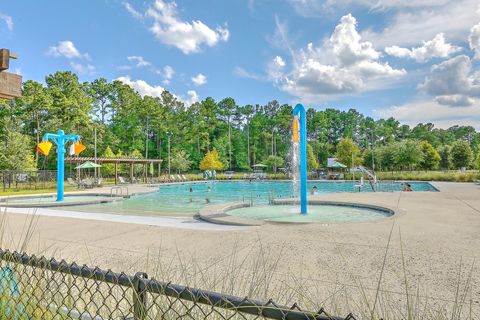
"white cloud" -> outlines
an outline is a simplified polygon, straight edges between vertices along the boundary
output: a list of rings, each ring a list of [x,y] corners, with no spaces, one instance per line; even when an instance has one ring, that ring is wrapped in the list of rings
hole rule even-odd
[[[278,56],[277,55],[274,59],[274,63],[278,65],[280,67],[285,67],[286,65],[286,64],[282,57]]]
[[[380,31],[367,30],[362,33],[363,38],[371,41],[379,48],[395,45],[400,46],[413,46],[427,39],[432,39],[439,31],[443,32],[450,41],[464,41],[468,35],[472,25],[478,23],[480,16],[479,4],[478,0],[435,1],[424,0],[424,5],[417,8],[402,8],[400,7],[396,10],[384,29]],[[406,3],[415,3],[418,1],[403,1]],[[392,1],[382,1],[383,3]]]
[[[71,62],[71,65],[74,71],[81,75],[91,75],[95,74],[95,70],[96,70],[95,66],[89,64],[85,64],[85,65],[73,62]]]
[[[159,86],[152,85],[141,79],[135,80],[131,79],[130,76],[122,76],[116,79],[115,79],[129,86],[137,92],[143,97],[148,96],[156,98],[161,98],[162,93],[166,90],[163,87]],[[184,103],[186,107],[188,107],[199,100],[198,94],[194,90],[190,90],[186,93],[189,97],[188,99],[184,99],[176,95],[172,94],[174,98]]]
[[[428,41],[424,41],[422,46],[410,49],[397,46],[393,46],[385,48],[385,52],[388,54],[396,57],[413,59],[420,63],[426,62],[432,58],[445,58],[452,54],[461,50],[461,48],[450,44],[445,42],[445,38],[443,33],[438,33],[432,40]]]
[[[143,18],[143,15],[134,8],[133,7],[130,3],[126,2],[122,2],[122,3],[127,11],[131,14],[134,18],[139,19]]]
[[[474,51],[476,59],[480,59],[480,23],[478,23],[478,24],[472,27],[470,31],[469,40],[469,44],[471,49]]]
[[[469,57],[465,55],[460,55],[433,66],[432,66],[430,75],[427,76],[423,84],[419,85],[420,90],[430,95],[435,97],[438,103],[453,106],[472,106],[475,102],[475,98],[480,98],[480,73],[472,73],[472,64]]]
[[[83,65],[85,64],[76,63],[72,61],[70,64],[73,70],[80,75],[92,75],[95,73],[96,69],[93,65],[87,64]]]
[[[214,30],[199,20],[194,20],[190,22],[181,20],[178,15],[176,2],[166,2],[162,0],[155,0],[154,4],[146,12],[145,16],[153,19],[153,24],[149,29],[161,43],[179,48],[183,53],[187,54],[199,52],[203,46],[214,47],[219,41],[227,41],[229,37],[229,30],[225,27],[216,27]],[[139,16],[135,14],[133,16]]]
[[[199,74],[191,78],[192,81],[195,86],[201,86],[207,83],[207,77],[204,75],[200,73]]]
[[[168,85],[172,79],[175,73],[175,72],[174,68],[169,65],[167,65],[163,68],[163,72],[162,72],[164,80],[163,79],[163,83]]]
[[[404,9],[409,10],[423,8],[429,8],[443,5],[449,2],[449,0],[418,0],[414,1],[396,0],[288,0],[298,14],[308,17],[329,14],[335,11],[344,11],[348,8],[356,6],[367,8],[371,11],[383,11]]]
[[[297,97],[310,101],[319,101],[321,96],[348,93],[354,93],[368,89],[368,85],[371,80],[383,78],[385,79],[398,78],[406,74],[405,70],[392,68],[388,63],[379,61],[382,54],[374,49],[372,43],[362,40],[356,29],[356,19],[350,14],[342,17],[340,22],[336,27],[330,38],[324,41],[322,45],[316,47],[310,42],[306,48],[292,53],[293,66],[289,72],[282,71],[282,67],[275,58],[269,66],[269,76],[281,89]]]
[[[0,13],[0,20],[3,20],[6,26],[8,31],[13,31],[14,24],[13,21],[12,17],[2,13]]]
[[[248,71],[241,67],[237,66],[233,69],[233,74],[238,77],[256,80],[262,81],[267,80],[265,76],[256,74]]]
[[[199,97],[196,91],[192,90],[189,90],[187,93],[189,97],[188,99],[184,101],[184,105],[185,103],[186,107],[188,107],[195,103],[199,101]]]
[[[59,41],[57,46],[50,46],[48,50],[47,51],[47,55],[53,56],[56,57],[61,57],[61,56],[65,57],[69,59],[78,58],[84,58],[89,59],[89,55],[87,54],[83,54],[77,49],[72,41],[68,40],[64,41]]]
[[[435,99],[436,102],[442,105],[453,106],[453,107],[460,106],[469,106],[474,104],[475,103],[475,99],[474,98],[459,94],[454,94],[452,95],[444,95],[436,96]]]
[[[463,125],[473,125],[478,131],[480,128],[480,100],[476,99],[473,105],[459,109],[447,106],[434,101],[426,100],[417,100],[398,106],[394,106],[377,110],[376,115],[384,118],[393,117],[403,123],[411,125],[415,125],[419,123],[426,123],[430,122],[441,128],[447,128],[460,123]]]
[[[158,86],[153,86],[147,83],[146,81],[142,80],[133,80],[128,76],[123,76],[116,79],[131,87],[136,91],[143,97],[144,96],[148,96],[160,98],[163,91],[165,91],[164,87]]]
[[[128,61],[136,63],[136,67],[138,68],[141,67],[150,66],[151,64],[151,62],[145,60],[144,57],[140,56],[130,56],[126,58],[128,59]]]
[[[118,70],[123,71],[127,71],[132,69],[132,66],[126,65],[120,65],[122,66],[118,66],[117,69]]]

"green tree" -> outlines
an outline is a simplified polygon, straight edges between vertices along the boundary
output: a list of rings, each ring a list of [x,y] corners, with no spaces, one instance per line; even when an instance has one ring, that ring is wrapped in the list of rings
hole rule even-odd
[[[353,141],[353,140],[349,138],[341,139],[337,146],[336,156],[339,161],[345,165],[350,168],[361,165],[363,161],[360,149],[358,147]]]
[[[480,170],[480,149],[477,153],[477,155],[475,161],[475,165],[477,170]]]
[[[32,152],[31,140],[28,136],[13,130],[6,134],[0,142],[0,170],[36,170],[36,166],[33,153]]]
[[[133,166],[134,175],[137,176],[144,174],[144,172],[146,169],[145,165],[135,164]],[[139,150],[135,149],[129,154],[129,158],[140,159],[144,158],[143,157],[142,153]]]
[[[28,134],[32,134],[35,136],[37,145],[40,141],[42,130],[46,130],[46,123],[47,123],[52,103],[52,99],[50,95],[42,84],[34,81],[29,80],[24,83],[22,97],[16,99],[15,103],[17,104],[23,124],[23,133]],[[39,154],[36,151],[35,156],[38,165]]]
[[[439,149],[439,153],[441,158],[440,163],[440,168],[447,170],[451,168],[452,167],[450,154],[451,150],[451,148],[449,145],[445,145]]]
[[[317,159],[313,150],[313,147],[309,144],[307,142],[307,166],[308,170],[311,170],[316,171],[319,167],[318,159]]]
[[[394,157],[393,161],[397,168],[402,170],[407,169],[412,170],[418,167],[422,162],[424,157],[421,145],[417,141],[409,140],[398,142],[392,143]]]
[[[453,143],[450,153],[450,160],[453,167],[457,169],[470,166],[473,159],[473,154],[469,144],[463,140],[458,140]]]
[[[203,170],[223,170],[224,166],[224,164],[220,161],[218,151],[214,148],[213,150],[209,151],[205,154],[205,157],[201,160],[200,165],[200,169]]]
[[[178,150],[176,151],[175,151],[171,160],[171,167],[179,173],[188,171],[190,168],[192,163],[189,159],[189,155],[183,150]]]
[[[421,162],[421,167],[424,169],[430,170],[438,168],[439,164],[441,160],[441,157],[437,150],[427,141],[423,141],[420,143],[422,150],[423,154],[423,158]]]
[[[270,168],[271,168],[274,173],[276,173],[278,168],[283,166],[284,164],[284,159],[278,156],[275,156],[271,155],[265,160],[265,164]]]
[[[103,176],[111,176],[114,174],[115,166],[114,164],[103,164],[100,170]],[[103,158],[116,158],[116,155],[115,155],[110,147],[111,146],[107,146],[102,155]]]
[[[113,97],[113,88],[112,84],[108,83],[105,78],[99,78],[90,83],[88,87],[88,92],[92,99],[93,103],[93,110],[99,117],[101,123],[104,124],[111,109],[111,101]]]

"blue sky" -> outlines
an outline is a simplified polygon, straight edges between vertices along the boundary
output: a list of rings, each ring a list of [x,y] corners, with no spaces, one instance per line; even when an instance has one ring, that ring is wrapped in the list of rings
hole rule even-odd
[[[24,78],[43,82],[45,75],[60,70],[73,70],[85,81],[101,77],[111,80],[118,79],[132,86],[141,94],[158,95],[166,88],[188,104],[211,96],[218,100],[231,95],[241,105],[267,102],[274,99],[282,103],[302,102],[307,106],[318,108],[333,107],[340,109],[354,108],[375,118],[392,116],[408,124],[431,121],[441,128],[456,124],[472,125],[480,130],[480,6],[477,0],[419,0],[415,1],[387,0],[219,0],[204,1],[184,0],[117,1],[107,0],[63,1],[1,1],[0,5],[0,46],[9,48],[20,55],[20,59],[12,63],[11,72],[21,73]]]

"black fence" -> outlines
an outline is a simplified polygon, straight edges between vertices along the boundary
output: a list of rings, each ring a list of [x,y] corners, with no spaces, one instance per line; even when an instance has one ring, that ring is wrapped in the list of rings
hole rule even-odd
[[[15,190],[27,189],[29,190],[42,189],[46,189],[55,187],[56,183],[57,170],[42,170],[34,171],[12,170],[2,170],[0,173],[0,178],[1,188],[5,191],[14,189]]]
[[[275,319],[302,320],[306,319],[339,320],[355,320],[351,314],[346,317],[331,316],[325,310],[313,311],[305,311],[295,304],[290,307],[278,305],[271,301],[265,302],[197,289],[151,279],[144,273],[138,273],[133,276],[65,262],[22,254],[0,249],[0,319],[79,319],[88,320],[121,319],[141,320],[160,319]]]

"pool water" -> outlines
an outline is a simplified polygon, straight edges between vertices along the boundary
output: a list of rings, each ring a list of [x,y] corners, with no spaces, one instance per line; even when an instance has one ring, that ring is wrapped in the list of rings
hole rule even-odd
[[[292,198],[292,183],[288,181],[220,181],[218,182],[211,182],[191,183],[159,186],[158,192],[136,196],[125,200],[112,203],[69,207],[71,210],[95,212],[105,212],[123,214],[175,216],[191,216],[199,210],[209,204],[243,201],[260,205],[268,204],[271,198]],[[309,181],[307,185],[309,192],[315,184],[319,194],[346,192],[359,192],[355,186],[358,182],[345,181],[329,182]],[[383,182],[378,184],[377,190],[394,192],[403,190],[403,186],[397,182]],[[426,182],[411,182],[413,191],[438,191],[432,185]],[[372,192],[370,185],[365,185],[360,192]]]
[[[308,208],[308,214],[304,215],[299,214],[299,207],[292,205],[262,205],[264,206],[245,207],[228,211],[228,215],[236,216],[244,218],[277,222],[287,222],[306,223],[310,222],[325,223],[360,222],[361,221],[373,221],[383,219],[392,215],[390,212],[381,210],[361,207],[349,206],[327,205],[310,205]]]

